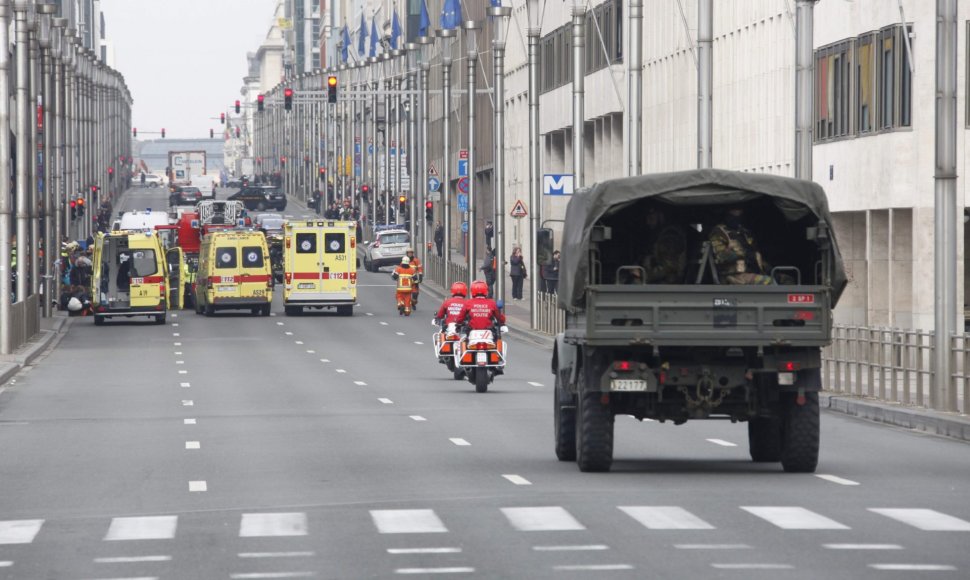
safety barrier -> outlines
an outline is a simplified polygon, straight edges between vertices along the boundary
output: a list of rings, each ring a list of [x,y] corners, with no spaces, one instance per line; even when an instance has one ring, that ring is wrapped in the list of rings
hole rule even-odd
[[[557,294],[551,294],[543,292],[538,292],[536,303],[537,315],[537,326],[536,330],[543,333],[554,335],[564,331],[565,327],[565,311],[558,307]]]
[[[39,294],[29,296],[26,300],[10,304],[10,341],[11,351],[15,351],[26,343],[40,331]]]
[[[425,278],[446,291],[451,283],[458,281],[467,281],[467,268],[466,264],[453,261],[449,263],[448,276],[446,277],[443,257],[429,255],[427,261],[424,265]]]
[[[833,329],[833,343],[824,349],[822,355],[824,388],[834,393],[868,397],[885,401],[949,411],[970,412],[970,334],[951,336],[951,367],[953,371],[947,384],[937,384],[933,379],[933,333],[920,330],[836,325]]]

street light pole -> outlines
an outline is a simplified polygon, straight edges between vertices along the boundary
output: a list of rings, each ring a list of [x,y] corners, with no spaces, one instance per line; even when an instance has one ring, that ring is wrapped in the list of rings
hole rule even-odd
[[[417,147],[417,99],[413,92],[417,89],[417,70],[419,45],[415,43],[409,43],[405,45],[407,64],[407,86],[409,93],[406,98],[407,106],[408,140],[407,154],[409,162],[409,206],[411,218],[410,223],[410,232],[417,255],[421,255],[423,264],[427,263],[423,251],[419,249],[425,246],[422,225],[424,221],[421,215],[421,209],[423,203],[419,206],[418,160]]]
[[[0,163],[0,355],[12,354],[11,279],[11,234],[10,221],[12,209],[11,204],[10,178],[9,163]],[[0,2],[0,94],[5,97],[0,99],[0,135],[10,135],[10,101],[6,96],[10,94],[9,79],[10,60],[8,51],[9,43],[9,8],[7,2]],[[10,159],[10,147],[9,138],[0,139],[0,159],[5,160]]]
[[[586,63],[585,62],[586,0],[574,0],[572,12],[573,72],[572,92],[573,102],[572,152],[573,156],[574,187],[579,188],[584,187],[584,135],[585,111],[584,113]]]
[[[487,15],[492,18],[493,34],[492,48],[493,52],[493,76],[495,112],[494,125],[494,175],[495,209],[494,224],[497,262],[495,299],[505,301],[505,263],[506,259],[505,244],[506,219],[505,202],[505,137],[504,66],[506,39],[508,20],[512,11],[512,7],[490,7]]]
[[[530,260],[537,265],[538,242],[537,237],[541,215],[540,135],[539,114],[539,70],[538,65],[541,18],[539,0],[527,0],[528,32],[528,94],[529,116],[529,194],[532,213],[529,223]],[[538,328],[539,320],[537,304],[538,286],[538,276],[528,276],[530,287],[531,328]]]
[[[451,129],[450,124],[452,91],[451,87],[452,57],[452,46],[457,36],[458,28],[438,29],[435,34],[442,39],[443,105],[443,139],[442,180],[442,193],[444,204],[443,217],[444,240],[443,244],[444,274],[444,287],[450,287],[451,281],[450,271],[451,231],[451,197],[450,186],[451,140]]]
[[[402,152],[404,148],[403,135],[403,108],[404,98],[401,92],[404,86],[406,66],[404,55],[404,50],[397,49],[392,52],[393,62],[392,68],[396,75],[398,94],[394,97],[395,109],[395,155],[393,159],[394,175],[394,196],[399,196],[403,194],[402,181]],[[398,223],[407,223],[407,216],[399,216]],[[413,228],[410,228],[412,244],[414,239]]]
[[[642,174],[642,58],[643,36],[642,26],[643,14],[643,0],[630,0],[629,11],[629,50],[627,54],[628,66],[628,91],[626,111],[627,124],[626,129],[629,144],[627,153],[628,159],[626,176],[636,176]]]
[[[29,55],[27,21],[27,9],[28,5],[26,1],[16,1],[14,5],[15,19],[16,61],[16,190],[17,254],[17,285],[16,298],[19,303],[27,299],[28,290],[30,254],[33,250],[29,246],[29,180],[28,163],[33,157],[28,150],[29,140],[29,127],[27,115],[28,99],[27,80]]]
[[[434,39],[430,37],[419,37],[418,42],[420,49],[420,77],[419,81],[421,93],[420,108],[421,121],[420,128],[420,157],[417,164],[415,179],[419,179],[422,193],[422,201],[426,205],[430,198],[428,186],[428,175],[426,174],[429,164],[428,140],[429,136],[429,78],[430,64],[429,57],[430,47]],[[422,257],[423,263],[427,263],[428,253],[428,242],[433,240],[433,224],[424,221],[423,236]]]
[[[466,21],[463,26],[466,40],[468,107],[468,176],[466,177],[468,185],[467,197],[468,203],[468,223],[466,264],[467,270],[467,283],[470,287],[476,276],[476,264],[477,218],[475,187],[475,153],[476,149],[475,132],[476,68],[478,60],[478,52],[477,37],[482,25],[475,21]]]
[[[713,77],[712,54],[713,32],[713,0],[699,0],[698,9],[698,117],[697,121],[698,133],[698,169],[712,168],[712,87]]]

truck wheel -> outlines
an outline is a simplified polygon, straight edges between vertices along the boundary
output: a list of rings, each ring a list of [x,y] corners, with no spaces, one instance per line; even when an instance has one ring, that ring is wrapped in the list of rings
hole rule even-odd
[[[781,460],[782,446],[782,430],[781,421],[776,417],[768,418],[759,417],[748,420],[749,453],[753,462],[777,462]]]
[[[555,452],[559,461],[575,461],[577,448],[576,441],[576,411],[575,406],[564,406],[563,401],[569,397],[564,391],[558,373],[555,380],[554,395],[554,422]]]
[[[481,393],[487,392],[488,386],[490,380],[489,371],[485,368],[477,368],[475,374],[475,382],[476,392]]]
[[[604,405],[601,400],[603,394],[598,391],[587,391],[583,388],[585,382],[581,375],[586,371],[581,371],[579,390],[577,397],[576,424],[576,458],[579,469],[583,472],[606,472],[610,470],[612,462],[614,419],[608,405]]]
[[[804,404],[799,405],[795,393],[787,394],[783,399],[786,414],[784,424],[784,435],[781,456],[782,466],[785,472],[794,473],[813,473],[817,468],[820,437],[820,417],[818,392],[805,392]]]

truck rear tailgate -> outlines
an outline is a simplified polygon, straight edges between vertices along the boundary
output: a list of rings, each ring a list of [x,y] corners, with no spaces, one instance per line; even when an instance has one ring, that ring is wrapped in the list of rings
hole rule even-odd
[[[566,331],[566,338],[593,345],[653,344],[671,346],[707,345],[748,346],[768,345],[821,346],[830,343],[831,328],[830,289],[822,286],[594,285],[586,289],[586,313],[578,318],[579,324]]]

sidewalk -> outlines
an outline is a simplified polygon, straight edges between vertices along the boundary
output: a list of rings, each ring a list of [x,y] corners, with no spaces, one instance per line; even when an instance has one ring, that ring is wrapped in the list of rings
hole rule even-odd
[[[41,331],[14,353],[10,355],[0,355],[0,391],[6,382],[12,378],[25,366],[29,365],[39,356],[58,341],[66,331],[65,327],[68,323],[68,317],[66,312],[54,312],[52,318],[40,318]]]

